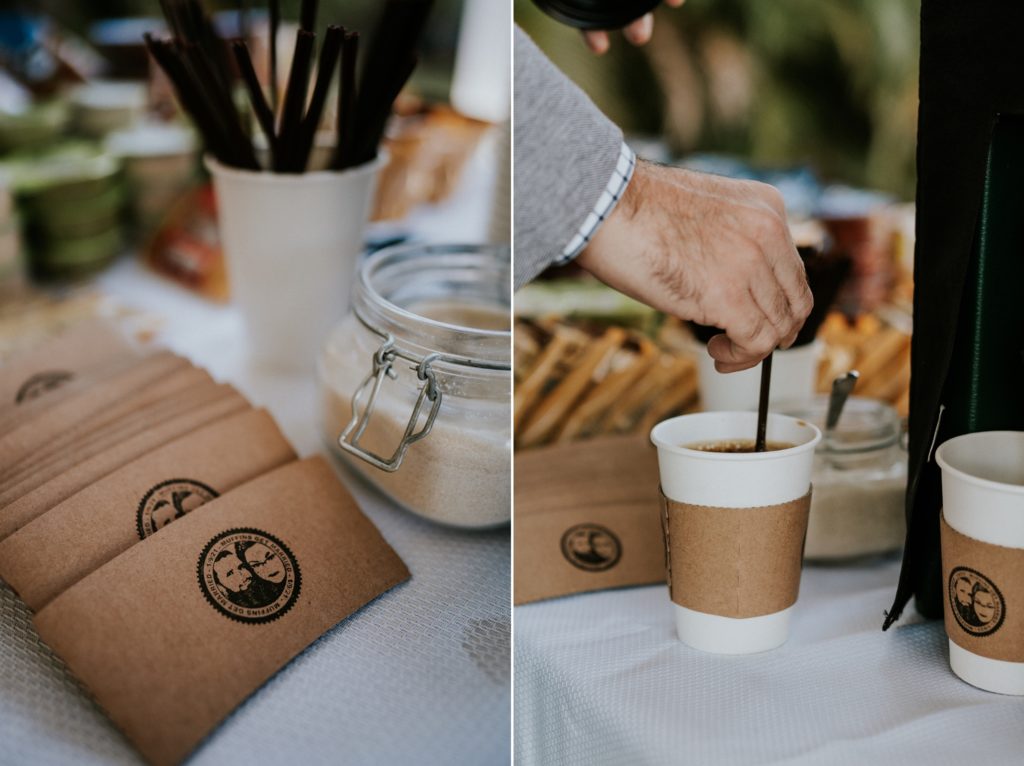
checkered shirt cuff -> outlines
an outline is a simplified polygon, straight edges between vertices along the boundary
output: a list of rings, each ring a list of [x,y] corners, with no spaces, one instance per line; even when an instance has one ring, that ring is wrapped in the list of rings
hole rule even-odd
[[[627,187],[634,171],[636,160],[634,152],[623,142],[616,167],[607,185],[594,208],[588,215],[582,225],[555,261],[555,265],[563,265],[574,259],[588,244],[602,223],[611,213]]]

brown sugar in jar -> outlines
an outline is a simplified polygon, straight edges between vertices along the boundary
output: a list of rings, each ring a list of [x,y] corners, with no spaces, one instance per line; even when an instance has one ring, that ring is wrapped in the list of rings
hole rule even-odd
[[[364,262],[353,295],[353,312],[332,331],[318,365],[321,431],[329,446],[393,500],[414,513],[441,523],[468,528],[484,528],[508,522],[511,516],[509,467],[511,456],[509,250],[487,246],[411,246],[379,251]],[[424,362],[441,398],[429,433],[409,444],[398,466],[389,471],[367,459],[366,454],[389,460],[402,442],[419,396],[429,381],[418,373]],[[382,379],[363,432],[355,438],[355,428],[342,447],[337,440],[353,419],[352,400],[369,377],[389,338],[392,344],[382,355],[397,352]],[[426,424],[433,402],[425,397],[414,433]],[[358,401],[361,414],[374,387],[371,380]]]

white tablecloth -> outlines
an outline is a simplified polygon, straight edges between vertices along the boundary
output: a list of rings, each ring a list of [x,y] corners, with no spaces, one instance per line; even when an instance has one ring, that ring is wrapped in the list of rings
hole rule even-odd
[[[984,692],[959,681],[948,668],[947,640],[940,622],[923,622],[910,607],[892,630],[881,633],[883,612],[891,603],[899,568],[896,558],[846,567],[805,567],[790,640],[777,651],[742,657],[716,656],[691,649],[677,641],[666,587],[656,586],[580,595],[515,608],[515,749],[517,765],[685,764],[814,766],[1017,764],[1024,762],[1024,700]]]
[[[406,514],[336,460],[339,475],[412,572],[412,581],[375,601],[322,637],[249,699],[198,749],[190,764],[275,763],[298,766],[310,764],[499,764],[509,761],[510,669],[509,529],[481,533],[455,532]],[[0,585],[0,765],[136,763],[139,757],[39,640],[24,606],[6,586]],[[234,310],[212,305],[152,275],[128,259],[100,278],[100,289],[120,302],[166,319],[160,341],[208,369],[219,380],[233,383],[256,405],[268,407],[301,456],[324,451],[314,421],[314,382],[308,377],[270,374],[250,368],[244,356],[239,318]],[[493,176],[483,152],[476,157],[458,194],[441,207],[419,212],[403,226],[420,238],[432,241],[483,241]]]

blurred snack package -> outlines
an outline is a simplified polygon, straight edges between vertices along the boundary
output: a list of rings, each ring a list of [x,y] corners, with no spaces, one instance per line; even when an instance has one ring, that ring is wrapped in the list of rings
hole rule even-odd
[[[394,118],[385,143],[390,160],[381,173],[372,220],[393,220],[405,217],[414,206],[426,203],[438,203],[450,196],[459,181],[464,166],[491,124],[463,116],[446,106],[433,106],[409,112]]]
[[[910,350],[911,323],[909,315],[885,305],[875,313],[862,316],[852,323],[837,311],[826,319],[819,336],[825,342],[825,350],[819,372],[817,388],[820,393],[828,392],[833,378],[851,369],[857,369],[861,375],[856,391],[858,396],[878,399],[892,404],[901,417],[907,417],[909,409]]]
[[[38,98],[45,98],[59,91],[69,84],[80,83],[100,75],[105,65],[101,56],[85,41],[51,14],[42,12],[40,4],[6,3],[0,11],[0,58],[5,72],[22,87]],[[20,5],[20,9],[10,8]]]
[[[206,183],[187,192],[172,206],[142,252],[143,261],[156,271],[214,300],[226,301],[228,297],[226,268],[217,230],[215,195],[211,183]]]

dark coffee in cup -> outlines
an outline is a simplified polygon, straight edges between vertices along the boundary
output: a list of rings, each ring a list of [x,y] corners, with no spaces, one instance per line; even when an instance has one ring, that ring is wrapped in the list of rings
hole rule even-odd
[[[708,452],[731,453],[755,453],[755,441],[751,439],[733,439],[682,445],[689,449]],[[787,442],[767,441],[765,451],[775,451],[789,449],[796,445]]]

